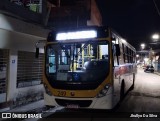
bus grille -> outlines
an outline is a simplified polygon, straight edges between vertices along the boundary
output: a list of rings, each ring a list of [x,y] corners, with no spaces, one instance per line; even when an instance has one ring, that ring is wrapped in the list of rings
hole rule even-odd
[[[80,107],[89,107],[91,105],[92,101],[93,100],[71,100],[59,99],[55,99],[58,105],[64,106],[71,105],[78,105]]]

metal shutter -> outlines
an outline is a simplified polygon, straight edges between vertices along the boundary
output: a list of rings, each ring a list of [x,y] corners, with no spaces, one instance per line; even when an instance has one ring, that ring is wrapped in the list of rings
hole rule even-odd
[[[35,59],[35,53],[33,52],[18,51],[18,60],[17,77],[17,87],[24,87],[36,85],[41,83],[42,78],[42,74],[43,60],[43,55],[45,55],[41,53],[40,52],[38,60],[36,57]]]
[[[0,49],[0,103],[7,101],[6,100],[6,93],[7,85],[6,87],[7,79],[7,72],[8,68],[9,56],[9,51],[7,50]]]

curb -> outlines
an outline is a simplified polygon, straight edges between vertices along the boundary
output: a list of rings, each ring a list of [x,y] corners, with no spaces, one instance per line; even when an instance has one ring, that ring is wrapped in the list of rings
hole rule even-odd
[[[159,72],[155,72],[153,73],[160,76],[160,73]]]

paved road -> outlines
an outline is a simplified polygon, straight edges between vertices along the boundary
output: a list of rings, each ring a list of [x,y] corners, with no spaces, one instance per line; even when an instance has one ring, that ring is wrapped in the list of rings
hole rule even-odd
[[[118,110],[118,111],[123,112],[121,111],[128,112],[160,112],[160,76],[152,73],[146,73],[141,69],[139,69],[136,77],[135,86],[134,90],[133,90],[130,92],[128,94],[125,98]]]

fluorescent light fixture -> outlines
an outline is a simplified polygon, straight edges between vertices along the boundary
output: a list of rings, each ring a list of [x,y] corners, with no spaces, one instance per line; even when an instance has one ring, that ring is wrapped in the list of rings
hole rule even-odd
[[[123,43],[126,43],[126,40],[125,39],[121,39]]]
[[[94,30],[87,30],[85,31],[79,31],[73,32],[59,33],[56,35],[56,40],[63,40],[78,39],[82,39],[93,38],[97,37],[97,32]]]

